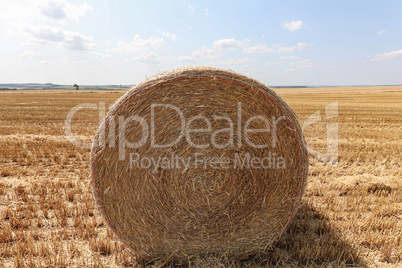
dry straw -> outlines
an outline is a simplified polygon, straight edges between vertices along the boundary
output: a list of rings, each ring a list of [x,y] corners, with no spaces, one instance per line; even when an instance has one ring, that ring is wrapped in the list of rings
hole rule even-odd
[[[191,258],[210,253],[238,257],[265,250],[281,235],[295,213],[302,195],[307,174],[308,160],[302,131],[295,115],[286,102],[273,91],[258,81],[232,71],[205,67],[179,69],[160,74],[134,87],[121,98],[111,109],[96,135],[92,150],[92,178],[96,200],[107,223],[124,243],[144,258]]]

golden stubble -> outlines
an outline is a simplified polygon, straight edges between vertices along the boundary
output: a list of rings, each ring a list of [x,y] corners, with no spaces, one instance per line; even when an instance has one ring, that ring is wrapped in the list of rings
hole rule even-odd
[[[325,116],[324,106],[334,101],[339,102],[339,117],[325,119],[303,130],[308,144],[313,150],[325,152],[326,123],[339,122],[339,162],[337,166],[327,165],[311,156],[307,186],[300,209],[287,230],[275,244],[265,252],[235,260],[219,256],[209,256],[188,262],[165,259],[148,264],[155,267],[180,265],[194,267],[225,266],[229,267],[302,266],[397,266],[402,264],[402,169],[401,165],[402,145],[402,92],[389,88],[356,90],[353,94],[339,87],[337,93],[325,94],[326,90],[312,89],[278,89],[279,94],[286,100],[298,116],[301,123],[310,115],[318,110]],[[65,118],[70,109],[79,103],[94,103],[105,102],[106,107],[116,101],[124,92],[28,91],[0,93],[0,267],[139,267],[148,263],[139,261],[135,255],[117,239],[104,222],[95,205],[90,180],[90,149],[76,147],[67,140],[64,133]],[[97,110],[85,110],[74,115],[72,131],[82,142],[91,142],[99,126],[99,116]]]

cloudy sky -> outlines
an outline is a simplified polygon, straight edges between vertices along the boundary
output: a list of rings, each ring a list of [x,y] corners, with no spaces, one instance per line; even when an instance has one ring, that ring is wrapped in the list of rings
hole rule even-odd
[[[169,1],[137,0],[0,0],[0,83],[22,83],[27,82],[73,84],[135,84],[161,71],[191,65],[215,66],[234,70],[253,77],[268,85],[355,85],[402,84],[402,1],[339,0],[335,1],[286,0],[202,1],[189,0]]]

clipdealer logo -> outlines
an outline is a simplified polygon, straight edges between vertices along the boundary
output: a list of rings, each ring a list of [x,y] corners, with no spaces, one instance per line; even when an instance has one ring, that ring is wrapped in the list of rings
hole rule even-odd
[[[130,152],[129,159],[130,168],[137,167],[150,169],[161,168],[180,168],[186,171],[191,163],[198,166],[204,166],[224,168],[228,167],[233,168],[285,168],[284,158],[267,149],[271,148],[276,149],[278,141],[278,125],[285,120],[284,116],[268,118],[260,115],[249,117],[242,126],[242,104],[238,101],[237,110],[237,128],[231,118],[227,116],[213,116],[209,118],[199,115],[186,118],[180,108],[171,104],[160,103],[152,104],[150,108],[151,116],[149,122],[139,115],[134,115],[127,117],[121,116],[112,116],[108,117],[109,131],[106,135],[105,131],[98,140],[98,146],[104,146],[107,138],[109,147],[118,147],[119,160],[127,160],[126,148],[135,149],[140,148],[149,142],[151,149],[172,148],[183,139],[193,148],[197,149],[216,148],[241,148],[244,143],[253,148],[268,150],[265,156],[258,158],[248,153],[242,155],[238,154],[227,158],[201,158],[201,155],[194,155],[189,159],[180,159],[180,156],[169,157],[160,157],[146,156]],[[164,115],[156,113],[156,108],[169,109],[177,114],[180,121],[180,131],[173,141],[163,144],[157,142],[156,136],[158,132],[155,125],[155,118]],[[99,123],[103,122],[106,116],[106,102],[84,103],[76,105],[67,113],[65,121],[65,137],[76,146],[82,148],[91,148],[91,144],[80,141],[75,137],[72,131],[73,118],[78,112],[88,110],[98,110]],[[338,122],[326,123],[326,152],[320,152],[313,149],[304,144],[313,157],[326,164],[336,165],[338,161],[338,149],[339,143]],[[135,142],[131,142],[127,139],[126,134],[129,125],[137,122],[141,127],[141,138]],[[306,119],[301,126],[303,130],[322,121],[321,111],[317,110]],[[271,144],[256,144],[249,137],[249,133],[265,133],[271,136]],[[338,100],[325,106],[325,119],[336,119],[338,115]],[[210,135],[209,142],[202,144],[195,143],[192,138],[193,133],[201,133]],[[222,120],[227,122],[228,127],[213,131],[212,122]],[[217,136],[223,133],[228,133],[227,143],[217,143]],[[206,127],[201,129],[191,127],[196,120],[205,122]],[[256,129],[251,127],[252,122],[257,120],[264,123],[264,128]],[[116,129],[116,120],[119,124]],[[118,134],[115,133],[118,128]]]
[[[263,157],[258,157],[252,156],[249,152],[243,153],[235,153],[230,157],[227,156],[223,157],[213,157],[207,156],[202,153],[196,153],[191,156],[184,157],[173,152],[172,152],[167,156],[145,156],[138,153],[130,153],[129,164],[129,170],[138,169],[146,169],[155,172],[160,169],[177,169],[183,171],[180,173],[185,173],[190,167],[208,169],[285,169],[286,165],[285,158],[281,156],[277,156],[276,153],[269,152]]]

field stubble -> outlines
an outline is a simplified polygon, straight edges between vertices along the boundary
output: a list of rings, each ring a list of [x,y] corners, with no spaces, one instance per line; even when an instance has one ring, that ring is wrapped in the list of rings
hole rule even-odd
[[[286,232],[267,252],[247,257],[242,260],[231,260],[223,256],[212,256],[187,263],[167,262],[167,266],[179,265],[195,267],[222,266],[236,267],[275,266],[373,266],[402,265],[402,170],[401,165],[402,145],[402,92],[379,92],[316,94],[282,94],[302,122],[319,109],[323,115],[325,105],[334,101],[339,101],[339,116],[315,124],[305,129],[308,146],[317,151],[325,152],[326,123],[339,122],[339,162],[337,166],[326,165],[310,155],[308,184],[301,207]],[[145,263],[136,263],[136,256],[118,240],[105,224],[95,207],[90,180],[90,149],[76,147],[65,138],[64,123],[68,111],[77,104],[105,102],[106,107],[123,94],[122,92],[82,92],[66,91],[0,93],[0,266],[11,267],[46,267],[51,266],[136,267]],[[83,142],[91,142],[99,124],[99,115],[97,110],[87,110],[75,114],[72,131]],[[157,267],[165,265],[163,261],[150,264]]]

